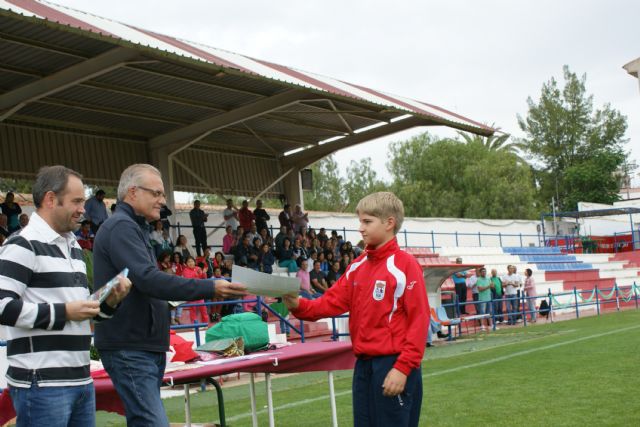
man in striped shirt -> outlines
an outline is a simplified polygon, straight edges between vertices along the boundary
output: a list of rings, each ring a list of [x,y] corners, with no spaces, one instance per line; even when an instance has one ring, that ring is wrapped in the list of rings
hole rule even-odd
[[[91,339],[90,319],[101,320],[110,318],[119,302],[129,291],[132,283],[122,278],[115,290],[102,304],[90,300],[85,265],[82,252],[73,234],[84,211],[84,189],[80,174],[63,166],[51,166],[40,169],[33,187],[33,199],[36,209],[26,227],[8,239],[0,249],[0,324],[6,325],[8,370],[6,375],[17,416],[17,426],[90,426],[95,424],[95,394],[89,367],[89,350]]]

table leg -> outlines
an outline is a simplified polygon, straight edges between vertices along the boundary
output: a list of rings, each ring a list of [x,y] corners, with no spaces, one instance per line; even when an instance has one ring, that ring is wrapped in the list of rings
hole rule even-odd
[[[226,421],[224,405],[224,399],[222,390],[219,383],[212,377],[207,378],[207,382],[213,385],[216,389],[219,410],[220,426],[222,427],[226,427]]]
[[[189,384],[183,384],[185,396],[184,394],[185,408],[185,426],[187,427],[191,427],[191,422],[190,405],[190,401]]]
[[[272,395],[272,390],[270,373],[266,373],[265,378],[267,398],[267,402],[269,419],[269,427],[275,427],[274,414],[273,402]]]
[[[252,423],[253,427],[258,427],[257,414],[256,402],[255,383],[255,375],[254,373],[250,373],[250,381],[249,385],[250,391],[250,395],[252,415]]]
[[[336,403],[335,399],[334,378],[333,371],[328,371],[329,388],[330,396],[331,411],[332,419],[332,427],[338,427],[337,416]]]

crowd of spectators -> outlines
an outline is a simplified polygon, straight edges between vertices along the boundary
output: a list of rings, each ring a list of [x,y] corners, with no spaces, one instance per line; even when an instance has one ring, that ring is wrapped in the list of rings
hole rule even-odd
[[[261,200],[257,200],[255,209],[251,210],[246,199],[238,210],[232,199],[228,199],[223,213],[225,230],[221,243],[221,250],[212,255],[211,248],[207,244],[206,224],[208,216],[201,208],[201,203],[196,200],[190,213],[194,239],[193,243],[182,233],[175,241],[171,241],[168,218],[172,213],[166,206],[161,212],[161,219],[150,224],[150,245],[154,248],[159,269],[166,273],[186,277],[209,278],[229,278],[234,264],[271,274],[277,265],[301,280],[301,295],[311,298],[319,297],[336,282],[351,262],[363,250],[363,243],[354,246],[333,230],[329,235],[324,228],[317,230],[310,227],[308,214],[298,205],[292,206],[287,203],[277,217],[280,227],[275,236],[271,234],[269,226],[270,216],[264,208]],[[92,251],[94,238],[100,226],[108,217],[104,190],[99,190],[86,201],[84,218],[76,234],[79,245],[86,251]],[[29,216],[23,213],[13,193],[9,192],[0,206],[0,243],[12,233],[17,232],[29,222]],[[192,321],[207,321],[203,307],[190,313]],[[220,315],[220,306],[214,306],[206,314],[209,320],[216,320]],[[179,306],[172,312],[174,324],[180,322],[181,310]],[[115,210],[115,204],[111,206],[111,215]]]
[[[316,297],[322,294],[334,284],[350,263],[363,250],[363,244],[354,247],[351,242],[347,241],[334,230],[329,236],[324,228],[317,231],[309,226],[308,214],[303,211],[300,205],[295,205],[293,209],[287,203],[278,216],[280,227],[276,236],[271,235],[267,222],[271,218],[262,207],[262,203],[259,199],[254,210],[250,210],[248,201],[244,200],[240,209],[235,208],[232,201],[228,200],[224,215],[226,226],[225,234],[222,239],[222,252],[236,264],[245,267],[271,274],[275,264],[300,278],[301,284],[301,292],[304,296]]]
[[[499,276],[496,269],[491,269],[491,273],[489,277],[485,268],[476,268],[473,273],[467,277],[465,272],[455,273],[453,277],[457,299],[459,303],[461,315],[469,314],[467,306],[473,306],[477,315],[493,315],[497,323],[505,323],[511,326],[522,321],[522,310],[520,303],[524,297],[527,308],[526,312],[529,316],[529,322],[537,322],[536,291],[536,286],[531,268],[526,268],[524,276],[518,274],[516,265],[508,265],[506,274]],[[473,303],[467,303],[467,292],[471,291]],[[491,320],[488,316],[486,320],[487,326],[491,326]],[[481,318],[480,320],[481,331],[485,329]],[[462,263],[462,259],[458,258],[455,263]]]

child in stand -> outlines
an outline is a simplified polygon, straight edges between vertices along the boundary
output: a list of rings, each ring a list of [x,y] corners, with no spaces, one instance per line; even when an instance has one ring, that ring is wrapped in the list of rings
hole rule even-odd
[[[191,256],[187,256],[186,260],[186,264],[182,272],[182,276],[186,278],[206,279],[206,275],[200,267],[196,266],[195,259]],[[199,323],[199,322],[208,323],[208,317],[205,305],[201,306],[195,307],[189,307],[191,323]],[[204,304],[204,300],[203,299],[199,300],[191,301],[188,303],[200,303]],[[200,314],[200,318],[198,322],[198,314],[198,312]]]
[[[418,426],[422,399],[421,363],[426,343],[430,312],[422,270],[415,258],[400,249],[395,237],[405,217],[402,203],[393,193],[381,192],[366,196],[357,204],[356,211],[360,223],[359,230],[366,245],[365,251],[347,267],[345,274],[320,298],[311,300],[288,294],[283,300],[296,318],[312,321],[349,312],[349,327],[354,352],[357,358],[353,380],[353,410],[355,427],[374,426]]]

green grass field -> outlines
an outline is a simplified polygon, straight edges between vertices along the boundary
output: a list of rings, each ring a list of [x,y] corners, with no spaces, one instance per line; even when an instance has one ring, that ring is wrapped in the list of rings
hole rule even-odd
[[[461,339],[452,344],[428,349],[423,362],[424,397],[420,424],[426,426],[516,426],[520,425],[589,426],[598,425],[627,426],[640,425],[640,403],[638,395],[640,388],[640,311],[631,311],[507,330]],[[276,426],[330,426],[330,408],[326,373],[315,373],[276,377],[273,382]],[[251,426],[249,394],[247,384],[224,388],[225,404],[228,425],[235,426]],[[351,426],[351,371],[336,372],[335,383],[340,426]],[[193,422],[213,421],[218,419],[215,393],[209,391],[191,396]],[[171,422],[184,421],[184,398],[165,399],[165,406]],[[257,384],[260,425],[268,425],[264,384]],[[98,426],[124,426],[124,417],[98,412]]]

